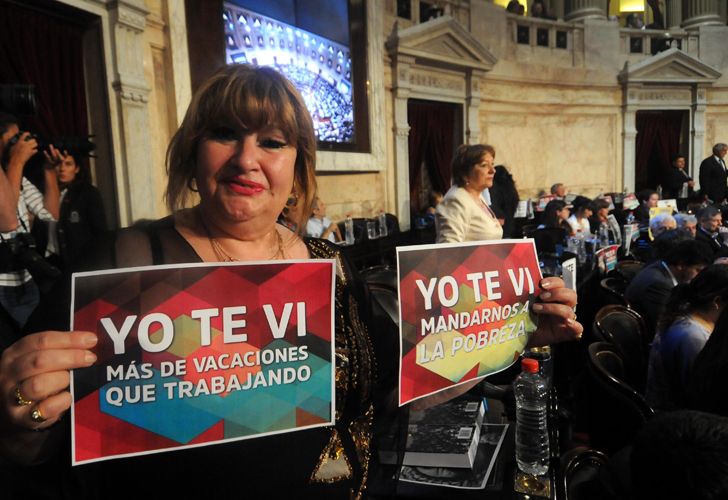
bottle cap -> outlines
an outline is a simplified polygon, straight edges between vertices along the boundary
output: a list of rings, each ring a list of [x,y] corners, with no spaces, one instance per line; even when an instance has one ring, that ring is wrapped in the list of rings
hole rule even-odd
[[[537,373],[539,370],[539,365],[538,360],[531,358],[522,358],[522,371],[529,373]]]

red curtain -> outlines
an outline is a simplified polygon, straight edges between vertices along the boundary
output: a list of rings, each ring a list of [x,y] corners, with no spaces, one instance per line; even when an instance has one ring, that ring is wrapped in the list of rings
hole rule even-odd
[[[38,10],[23,7],[16,4],[0,1],[0,83],[35,84],[38,107],[37,116],[19,117],[23,127],[48,139],[59,137],[79,137],[88,135],[87,112],[85,94],[82,39],[84,30],[83,26]]]
[[[635,186],[637,190],[648,188],[654,189],[663,177],[664,170],[670,168],[672,159],[680,150],[680,138],[681,128],[684,111],[670,110],[672,111],[638,112],[636,116],[636,128],[638,132],[636,139]]]
[[[451,182],[451,162],[454,151],[454,135],[457,106],[449,103],[411,100],[408,104],[409,146],[410,203],[412,211],[417,211],[420,207],[416,206],[422,186],[422,168],[423,162],[432,183],[433,189],[444,193],[449,189]]]

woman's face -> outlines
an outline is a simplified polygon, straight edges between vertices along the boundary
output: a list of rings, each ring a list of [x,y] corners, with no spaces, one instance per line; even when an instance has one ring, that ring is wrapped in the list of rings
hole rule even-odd
[[[564,220],[568,219],[570,214],[570,210],[568,207],[564,207],[564,208],[556,212],[559,219],[560,220]]]
[[[215,129],[200,141],[197,150],[196,179],[202,203],[216,216],[222,217],[226,222],[241,222],[259,218],[263,221],[270,220],[272,225],[285,205],[293,187],[295,162],[297,153],[295,145],[289,144],[281,130],[272,126],[253,132],[240,132],[224,127]]]
[[[608,220],[609,209],[608,207],[606,208],[600,208],[597,213],[597,216],[600,222],[605,222]]]
[[[495,172],[494,163],[494,157],[488,152],[486,152],[481,159],[473,168],[470,174],[466,178],[468,187],[476,191],[481,191],[492,186]]]
[[[647,201],[647,205],[649,209],[650,208],[657,207],[657,203],[659,200],[659,195],[655,193],[653,193],[649,198]]]
[[[65,155],[62,161],[57,168],[58,182],[61,184],[69,184],[73,182],[80,169],[76,163],[75,159],[70,155]]]

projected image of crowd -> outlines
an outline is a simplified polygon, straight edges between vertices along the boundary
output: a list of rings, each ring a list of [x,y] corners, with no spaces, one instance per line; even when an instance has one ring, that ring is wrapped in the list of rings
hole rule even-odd
[[[351,59],[348,47],[270,18],[228,4],[224,14],[227,49],[227,62],[232,63],[249,63],[260,66],[272,66],[291,80],[301,93],[312,117],[318,141],[340,143],[353,142],[354,130],[351,76]]]

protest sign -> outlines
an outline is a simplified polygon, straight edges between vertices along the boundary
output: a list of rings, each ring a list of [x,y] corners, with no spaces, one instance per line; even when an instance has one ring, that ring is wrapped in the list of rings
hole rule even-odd
[[[631,193],[624,197],[622,202],[624,210],[633,210],[639,207],[640,203],[635,194]]]
[[[530,305],[539,291],[540,271],[533,239],[523,239],[404,247],[397,248],[399,280],[400,334],[400,405],[443,390],[505,369],[518,359],[535,327],[530,314]]]
[[[675,199],[660,199],[662,200],[658,200],[657,205],[659,207],[668,207],[671,209],[672,213],[678,212],[677,204],[677,200]]]
[[[119,457],[139,455],[331,425],[334,418],[334,365],[333,318],[334,260],[316,260],[250,264],[189,264],[73,274],[72,329],[96,332],[99,340],[94,350],[99,359],[93,366],[71,372],[73,465]]]
[[[619,245],[611,245],[599,249],[596,253],[597,262],[599,269],[602,274],[605,274],[615,269],[618,258]]]

